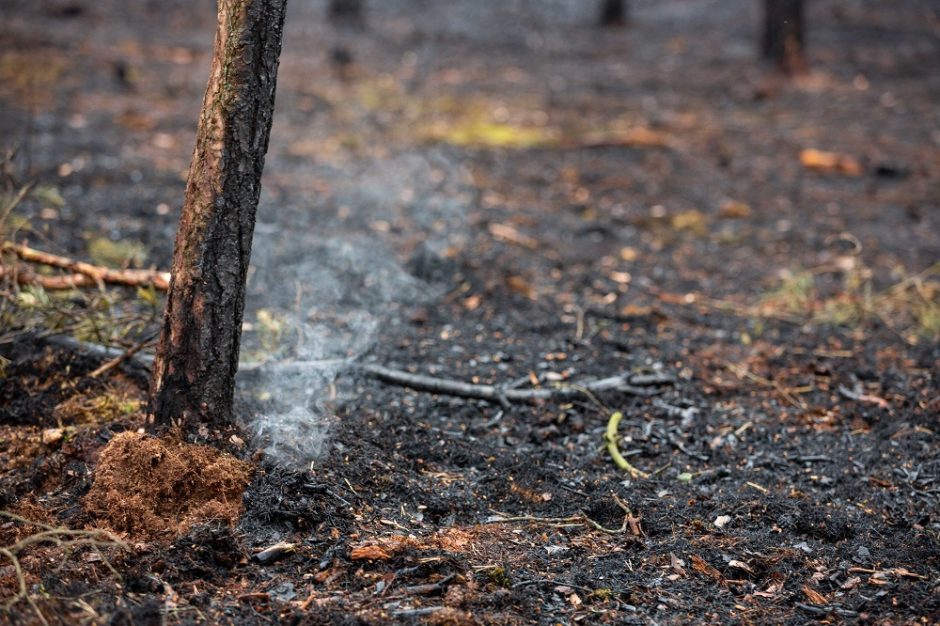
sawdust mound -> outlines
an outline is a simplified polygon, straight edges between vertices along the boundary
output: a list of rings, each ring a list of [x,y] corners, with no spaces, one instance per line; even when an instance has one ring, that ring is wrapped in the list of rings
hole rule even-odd
[[[85,509],[101,523],[120,533],[142,539],[176,536],[185,533],[193,524],[210,520],[221,520],[233,525],[243,510],[242,496],[250,479],[250,465],[212,448],[167,440],[131,432],[116,435],[101,452],[92,487],[84,500]]]

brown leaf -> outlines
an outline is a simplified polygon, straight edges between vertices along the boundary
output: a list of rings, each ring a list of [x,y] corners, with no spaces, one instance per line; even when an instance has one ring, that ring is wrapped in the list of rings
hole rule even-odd
[[[859,401],[868,403],[875,404],[880,408],[887,409],[889,405],[888,401],[878,396],[867,394],[862,394],[857,397]]]
[[[828,603],[827,598],[807,584],[802,585],[802,591],[812,605],[824,605]]]
[[[729,567],[734,567],[742,570],[750,574],[754,573],[752,569],[745,563],[739,560],[733,559],[728,562]]]
[[[480,306],[481,302],[481,296],[477,295],[473,295],[468,297],[463,300],[462,304],[465,309],[469,311],[474,311]]]
[[[741,219],[750,217],[752,213],[751,207],[745,203],[737,200],[727,199],[720,205],[719,216],[732,219]]]
[[[862,168],[858,160],[852,156],[833,152],[829,152],[815,149],[804,149],[800,154],[800,162],[806,168],[815,171],[837,173],[852,176],[859,176],[862,172]]]
[[[360,546],[356,547],[351,550],[350,555],[351,560],[387,560],[391,558],[391,554],[381,546],[370,544]]]
[[[491,223],[488,227],[488,231],[495,239],[529,249],[533,250],[539,247],[538,241],[531,237],[520,232],[515,228],[507,224],[495,223]]]
[[[715,568],[709,564],[703,559],[696,555],[691,555],[690,560],[694,571],[707,575],[719,583],[724,584],[725,580],[723,575]]]
[[[521,276],[515,275],[511,275],[506,279],[507,285],[512,291],[529,299],[535,299],[535,291],[531,283]]]

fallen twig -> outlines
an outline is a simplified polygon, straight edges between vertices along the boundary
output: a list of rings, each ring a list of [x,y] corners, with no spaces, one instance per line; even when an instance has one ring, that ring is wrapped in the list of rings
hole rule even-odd
[[[403,593],[407,595],[422,595],[434,593],[442,590],[446,587],[448,583],[456,577],[456,574],[452,573],[445,577],[434,583],[422,584],[404,587]]]
[[[850,400],[860,402],[874,404],[884,409],[889,407],[889,403],[883,398],[873,395],[864,393],[864,389],[850,389],[840,383],[837,389],[838,393],[842,396]]]
[[[16,207],[26,196],[33,187],[33,183],[31,182],[22,186],[4,208],[0,212],[0,228],[2,226],[11,213]]]
[[[43,529],[39,532],[30,535],[11,545],[0,547],[0,555],[10,561],[14,571],[19,590],[3,604],[2,608],[8,612],[15,604],[25,599],[35,613],[39,621],[47,626],[49,623],[28,591],[25,574],[18,556],[20,552],[31,546],[45,543],[67,548],[90,547],[100,554],[100,549],[104,547],[117,546],[125,549],[129,546],[111,532],[97,529],[91,530],[75,530],[53,526],[27,519],[7,511],[0,511],[0,515],[18,523]],[[102,557],[101,561],[111,570],[116,573],[110,563]]]
[[[617,429],[620,421],[623,416],[619,411],[611,414],[604,437],[606,442],[607,450],[615,464],[620,468],[629,472],[633,478],[646,478],[650,475],[636,468],[627,461],[622,455],[619,450]]]
[[[507,408],[511,402],[526,402],[534,400],[561,400],[584,395],[593,399],[593,392],[614,391],[627,394],[648,397],[661,393],[660,386],[673,383],[673,378],[659,375],[652,377],[645,375],[625,374],[578,383],[555,383],[551,386],[535,389],[519,389],[510,385],[495,385],[475,384],[411,373],[374,364],[356,363],[347,359],[326,359],[328,360],[291,362],[280,364],[261,364],[243,365],[240,369],[244,371],[259,370],[268,367],[283,369],[296,369],[347,366],[386,383],[399,385],[422,391],[497,402]],[[119,350],[62,336],[55,336],[44,339],[50,343],[74,350],[82,350],[92,355],[110,359],[116,358],[126,353]],[[125,361],[137,363],[149,369],[153,361],[153,356],[147,353],[125,356]]]
[[[129,286],[152,286],[157,289],[167,290],[170,282],[170,273],[153,270],[133,269],[114,269],[95,265],[37,250],[24,245],[11,242],[3,242],[0,250],[13,253],[22,260],[64,269],[78,275],[86,276],[90,281],[73,276],[67,277],[42,277],[65,279],[58,281],[45,281],[47,288],[68,288],[81,286],[100,285],[107,283]],[[34,280],[41,283],[38,276],[34,276]]]
[[[737,365],[733,363],[728,362],[724,364],[726,368],[740,378],[750,380],[766,387],[774,388],[781,396],[795,407],[803,410],[807,409],[806,404],[801,400],[795,397],[792,392],[777,381],[768,379],[755,374],[751,372],[745,367]]]
[[[96,378],[127,361],[155,339],[157,335],[153,334],[136,344],[122,353],[107,361],[97,368],[88,374],[89,377]]]
[[[48,276],[35,273],[31,268],[17,265],[9,266],[0,265],[0,279],[9,277],[19,286],[39,286],[48,291],[54,291],[97,286],[97,282],[89,276],[82,274],[72,274]]]
[[[419,617],[431,615],[444,609],[444,606],[432,606],[430,607],[426,607],[393,611],[391,615],[398,617]]]
[[[526,580],[515,583],[510,587],[513,589],[519,589],[527,586],[549,584],[561,587],[567,587],[574,590],[579,590],[589,594],[595,593],[595,590],[590,588],[570,583],[548,579],[534,579],[532,580]]]
[[[562,399],[585,395],[585,392],[614,391],[641,396],[652,396],[660,392],[656,389],[644,388],[633,382],[634,375],[624,374],[577,384],[559,383],[551,387],[536,389],[517,389],[499,385],[473,384],[401,371],[374,364],[361,364],[357,367],[365,373],[384,382],[403,386],[418,390],[461,397],[481,399],[507,406],[513,402],[526,402],[534,400]],[[643,380],[640,384],[665,384],[661,378],[656,378],[654,383]]]
[[[615,502],[624,511],[625,515],[622,525],[619,529],[611,529],[605,527],[582,512],[566,517],[540,517],[528,515],[516,516],[510,516],[500,513],[487,519],[483,522],[489,524],[498,523],[528,522],[561,527],[586,526],[603,533],[613,535],[625,534],[628,529],[632,535],[637,538],[645,536],[640,525],[640,518],[635,516],[630,509],[616,494],[612,494]]]

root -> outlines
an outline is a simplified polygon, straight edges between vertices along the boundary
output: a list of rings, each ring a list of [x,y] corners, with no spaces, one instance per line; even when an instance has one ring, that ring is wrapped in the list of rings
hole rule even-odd
[[[105,530],[75,530],[52,526],[24,518],[9,512],[0,510],[0,515],[20,524],[42,528],[39,532],[30,535],[11,545],[0,547],[0,555],[10,561],[15,573],[18,588],[17,592],[2,605],[3,611],[8,612],[18,603],[25,600],[34,611],[39,621],[45,626],[49,624],[32,595],[29,593],[24,572],[19,557],[21,552],[33,545],[50,544],[70,551],[77,548],[90,547],[97,553],[103,563],[118,577],[117,572],[110,563],[101,553],[101,548],[112,547],[128,548],[127,544],[115,535]]]

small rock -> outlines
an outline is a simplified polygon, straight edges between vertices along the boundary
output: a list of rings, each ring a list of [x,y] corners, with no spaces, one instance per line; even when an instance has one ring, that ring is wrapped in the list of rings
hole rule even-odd
[[[61,445],[65,435],[65,430],[62,428],[50,428],[42,430],[41,439],[42,443],[52,448],[56,448]]]
[[[724,528],[728,524],[732,521],[732,517],[727,515],[720,515],[713,522],[716,527],[720,529]]]

